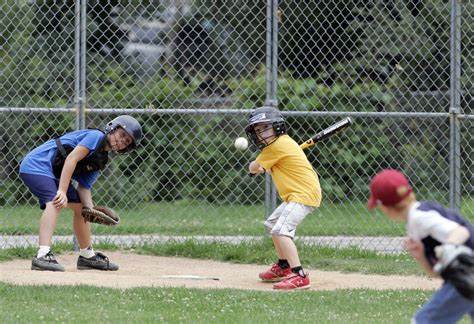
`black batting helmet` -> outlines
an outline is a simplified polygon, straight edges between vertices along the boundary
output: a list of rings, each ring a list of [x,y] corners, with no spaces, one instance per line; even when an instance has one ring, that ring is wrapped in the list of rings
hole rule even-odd
[[[122,115],[117,117],[108,123],[105,128],[105,134],[111,133],[111,132],[119,127],[123,129],[132,137],[133,141],[131,144],[124,149],[117,153],[125,153],[135,149],[142,137],[142,130],[141,126],[138,121],[134,118],[130,116],[126,115]]]
[[[267,124],[272,127],[275,133],[275,138],[287,132],[285,122],[283,117],[280,111],[273,107],[265,106],[256,109],[250,114],[249,119],[248,125],[245,129],[247,136],[251,144],[254,148],[261,149],[270,144],[265,142],[263,138],[259,138],[255,130],[254,126],[258,124]]]

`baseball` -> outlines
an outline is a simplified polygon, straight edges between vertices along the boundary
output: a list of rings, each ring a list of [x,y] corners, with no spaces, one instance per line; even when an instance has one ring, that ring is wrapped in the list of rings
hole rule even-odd
[[[248,147],[248,143],[247,139],[243,137],[240,137],[235,140],[234,145],[236,149],[242,151],[247,149]]]

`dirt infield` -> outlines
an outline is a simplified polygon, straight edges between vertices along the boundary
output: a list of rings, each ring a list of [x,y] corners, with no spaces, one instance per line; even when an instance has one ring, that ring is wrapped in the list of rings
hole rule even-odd
[[[65,254],[57,256],[57,260],[66,268],[66,272],[30,271],[31,260],[17,260],[0,263],[0,281],[21,285],[87,285],[118,288],[147,287],[182,287],[205,288],[228,288],[272,291],[272,284],[260,282],[257,274],[266,267],[259,265],[247,265],[173,257],[158,257],[119,252],[107,252],[108,257],[121,267],[117,272],[106,272],[91,270],[76,270],[77,254]],[[311,290],[330,290],[352,288],[391,289],[437,289],[442,281],[430,279],[425,277],[368,275],[354,273],[348,274],[308,269],[312,282]]]

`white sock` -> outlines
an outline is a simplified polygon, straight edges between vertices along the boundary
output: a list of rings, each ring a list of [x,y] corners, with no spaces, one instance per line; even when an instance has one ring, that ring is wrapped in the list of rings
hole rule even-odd
[[[95,254],[95,252],[92,247],[88,247],[84,249],[81,248],[80,251],[80,256],[87,258],[90,258],[94,256]]]
[[[37,253],[37,258],[39,258],[44,257],[49,251],[50,253],[50,246],[41,245],[40,244],[39,249]]]

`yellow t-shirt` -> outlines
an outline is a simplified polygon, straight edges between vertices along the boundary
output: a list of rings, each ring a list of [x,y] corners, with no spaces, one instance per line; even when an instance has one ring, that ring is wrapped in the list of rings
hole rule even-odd
[[[321,190],[318,176],[312,167],[303,151],[295,141],[287,135],[281,135],[272,143],[268,146],[262,149],[262,151],[257,157],[256,161],[266,170],[271,170],[271,176],[281,198],[285,202],[296,202],[315,207],[319,207],[321,200]]]

